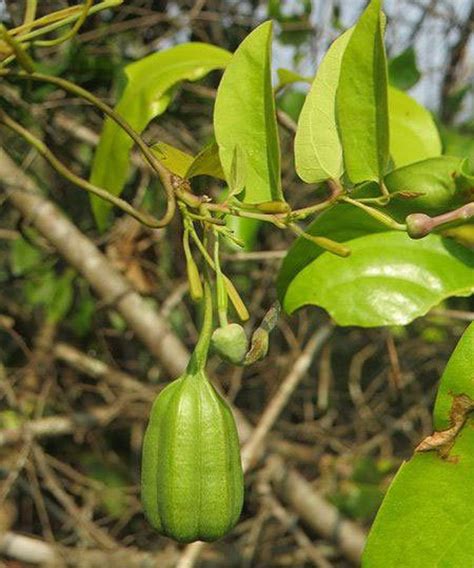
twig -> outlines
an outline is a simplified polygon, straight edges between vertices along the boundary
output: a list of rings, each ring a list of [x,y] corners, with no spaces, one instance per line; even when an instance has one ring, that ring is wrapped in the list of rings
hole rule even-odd
[[[111,367],[99,360],[91,357],[69,345],[64,343],[60,343],[55,345],[53,352],[56,358],[67,363],[76,369],[87,374],[96,379],[103,379],[111,385],[120,387],[130,391],[136,391],[151,399],[156,394],[155,390],[126,373]]]
[[[263,449],[263,442],[298,385],[305,375],[315,355],[321,348],[332,332],[332,326],[328,324],[321,328],[310,338],[303,351],[294,364],[292,370],[280,385],[276,393],[262,414],[258,424],[253,432],[252,436],[242,451],[242,457],[243,467],[245,471],[252,467]]]
[[[0,535],[0,554],[13,558],[21,562],[51,566],[60,566],[65,564],[60,562],[62,558],[67,558],[67,565],[72,567],[97,566],[115,566],[131,568],[141,568],[145,566],[158,566],[162,568],[172,568],[174,564],[174,555],[168,547],[164,552],[152,553],[142,552],[132,548],[113,550],[81,549],[61,547],[56,547],[41,540],[12,532],[6,532]]]
[[[359,565],[366,538],[364,531],[357,524],[343,518],[337,508],[316,492],[308,481],[296,471],[289,468],[279,456],[272,456],[274,470],[273,481],[274,489],[282,501],[291,506],[298,516],[313,528],[319,534],[337,543],[342,553],[355,564]]]
[[[83,413],[76,413],[70,416],[52,416],[29,421],[22,426],[16,428],[0,430],[0,448],[5,446],[14,445],[30,437],[34,439],[56,437],[73,433],[79,428],[91,428],[108,423],[113,417],[109,406],[94,407]]]
[[[40,448],[37,446],[33,448],[33,454],[39,471],[43,478],[45,485],[52,494],[62,505],[67,512],[76,520],[78,525],[86,532],[88,536],[101,546],[108,549],[113,549],[118,547],[117,543],[102,529],[95,524],[87,520],[81,509],[79,509],[72,499],[63,489],[52,472],[46,460],[46,456]]]

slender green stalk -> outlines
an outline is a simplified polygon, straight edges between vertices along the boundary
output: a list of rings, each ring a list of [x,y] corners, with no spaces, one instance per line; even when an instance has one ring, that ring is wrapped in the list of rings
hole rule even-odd
[[[27,41],[36,37],[52,32],[59,28],[72,23],[82,16],[82,6],[76,6],[57,11],[37,19],[27,24],[25,23],[10,30],[11,35],[21,35],[21,41]],[[104,0],[104,1],[92,7],[89,12],[90,16],[100,11],[118,6],[122,4],[124,0]],[[29,31],[34,28],[40,28],[33,31]]]
[[[232,282],[227,276],[223,274],[223,278],[227,293],[239,317],[243,321],[247,321],[249,318],[249,314],[245,305]],[[206,248],[200,239],[194,227],[191,222],[190,229],[190,235],[199,249],[204,259],[211,269],[215,271],[216,267],[214,261],[208,252]]]
[[[69,170],[51,151],[41,140],[37,138],[22,126],[11,118],[5,113],[0,110],[0,121],[6,126],[19,135],[39,152],[50,164],[58,173],[80,188],[92,193],[118,207],[126,213],[130,215],[146,226],[153,228],[161,227],[161,223],[148,214],[140,212],[127,202],[103,189],[94,185],[78,176]]]
[[[73,38],[78,32],[84,23],[88,16],[92,6],[95,0],[86,0],[82,11],[79,17],[74,24],[71,29],[61,36],[57,38],[50,40],[40,40],[34,43],[42,47],[50,47],[58,45],[67,41]]]
[[[146,144],[138,133],[130,126],[126,120],[117,113],[109,106],[91,93],[75,84],[62,78],[36,73],[26,74],[22,72],[14,72],[4,69],[0,69],[0,76],[6,76],[16,78],[22,80],[31,80],[53,84],[89,102],[96,107],[113,120],[131,137],[138,147],[145,159],[155,172],[159,175],[165,189],[167,200],[167,208],[161,220],[155,222],[153,226],[157,228],[166,226],[170,222],[174,215],[176,208],[176,201],[174,189],[171,180],[171,174],[164,165],[162,165],[151,150]]]
[[[403,231],[406,232],[407,228],[405,224],[401,224],[397,222],[391,217],[385,213],[380,211],[361,202],[348,197],[342,197],[341,200],[345,202],[355,206],[363,210],[369,215],[384,225],[388,227],[393,230]]]
[[[31,23],[35,20],[36,16],[37,6],[37,0],[27,0],[26,4],[26,8],[24,17],[24,21],[23,23],[27,25]]]
[[[338,256],[345,257],[349,256],[351,252],[350,248],[345,245],[332,240],[326,237],[319,236],[315,236],[307,233],[296,224],[292,224],[288,226],[294,233],[303,238]]]
[[[220,257],[219,244],[220,246],[219,236],[215,230],[214,235],[215,239],[214,244],[214,258],[216,278],[216,285],[217,307],[220,326],[223,327],[228,324],[227,314],[228,306],[228,297],[220,264]]]
[[[321,212],[332,207],[336,204],[337,200],[332,199],[318,203],[314,205],[299,209],[291,211],[289,215],[292,220],[302,220],[315,213]]]
[[[3,40],[10,48],[17,60],[20,65],[26,72],[30,74],[35,71],[35,66],[33,61],[24,48],[16,39],[11,36],[9,32],[4,25],[0,22],[0,35]]]

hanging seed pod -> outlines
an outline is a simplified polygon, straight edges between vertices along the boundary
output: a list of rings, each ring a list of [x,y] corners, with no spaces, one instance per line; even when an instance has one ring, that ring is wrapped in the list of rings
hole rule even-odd
[[[243,500],[243,478],[238,437],[234,419],[230,409],[208,380],[203,369],[194,374],[186,374],[169,385],[157,398],[153,406],[143,445],[142,474],[142,502],[149,521],[159,532],[180,542],[191,542],[196,540],[213,541],[222,537],[234,526],[240,516]]]

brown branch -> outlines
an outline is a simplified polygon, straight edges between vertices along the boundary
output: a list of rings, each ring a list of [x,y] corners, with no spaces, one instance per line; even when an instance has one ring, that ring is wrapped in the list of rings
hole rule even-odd
[[[172,568],[174,560],[172,551],[168,548],[162,552],[149,553],[130,548],[121,548],[117,550],[100,550],[55,546],[38,539],[12,532],[6,532],[0,535],[0,554],[16,559],[23,562],[48,566],[62,566],[66,564],[63,559],[67,559],[67,566],[73,567],[122,566],[129,568],[139,568],[143,566],[158,566],[162,568]]]
[[[353,522],[343,518],[337,508],[320,495],[306,479],[295,470],[288,467],[280,456],[271,456],[275,470],[273,477],[273,486],[280,499],[292,508],[304,522],[310,526],[318,533],[331,540],[335,541],[344,556],[355,564],[359,565],[366,538],[364,531]]]

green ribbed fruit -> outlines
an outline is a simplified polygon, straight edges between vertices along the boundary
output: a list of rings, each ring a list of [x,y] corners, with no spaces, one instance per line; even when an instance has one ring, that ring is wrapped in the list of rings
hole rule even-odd
[[[233,527],[239,518],[243,502],[243,478],[238,437],[234,419],[230,409],[211,384],[202,370],[194,375],[186,374],[166,387],[155,400],[144,439],[142,461],[142,501],[145,512],[150,522],[159,532],[180,542],[189,542],[197,540],[213,541],[222,537]]]

